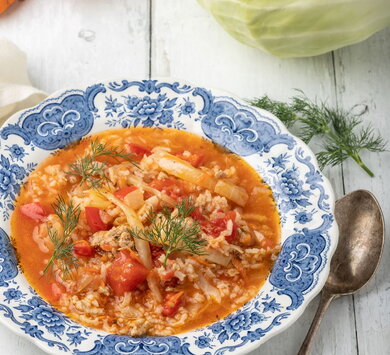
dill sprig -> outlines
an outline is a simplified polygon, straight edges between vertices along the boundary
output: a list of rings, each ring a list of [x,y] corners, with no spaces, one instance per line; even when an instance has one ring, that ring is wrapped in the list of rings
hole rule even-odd
[[[174,210],[166,206],[158,213],[150,211],[148,215],[148,219],[150,226],[142,230],[131,228],[129,231],[132,236],[139,239],[147,241],[162,248],[165,252],[164,268],[166,265],[169,255],[175,251],[182,251],[197,255],[204,255],[203,247],[208,243],[200,238],[201,228],[199,222],[195,220],[193,222],[185,219],[191,215],[195,208],[194,204],[191,199],[185,199],[176,205]]]
[[[105,172],[107,165],[105,162],[96,161],[97,158],[105,156],[119,160],[120,157],[137,167],[137,165],[133,159],[131,153],[125,153],[124,151],[117,148],[110,147],[106,144],[102,144],[96,139],[90,143],[91,152],[92,153],[78,159],[75,163],[69,164],[70,169],[67,174],[80,176],[81,178],[80,184],[87,183],[91,188],[98,189],[104,183],[109,183],[110,181]]]
[[[58,196],[56,203],[52,205],[55,213],[60,219],[62,226],[62,231],[60,232],[56,230],[51,226],[47,226],[48,230],[48,235],[53,245],[53,253],[46,266],[42,274],[52,274],[55,262],[62,272],[64,277],[67,277],[71,275],[72,267],[77,267],[78,263],[78,258],[73,253],[73,249],[74,243],[71,237],[71,234],[77,226],[80,216],[80,209],[78,206],[74,206],[72,202],[66,203],[62,196]]]
[[[328,106],[324,102],[320,103],[313,102],[300,91],[300,95],[293,97],[290,103],[286,103],[273,100],[267,96],[251,101],[252,105],[269,111],[279,118],[288,128],[292,128],[296,123],[299,127],[297,134],[305,143],[309,143],[314,137],[318,136],[322,138],[322,150],[316,154],[321,169],[328,165],[333,166],[340,164],[349,157],[350,157],[365,171],[372,177],[374,176],[373,172],[363,163],[360,154],[362,150],[367,150],[373,152],[381,152],[386,150],[386,143],[380,135],[375,133],[371,125],[362,126],[362,116],[366,110],[360,113],[355,113],[355,107],[347,111],[339,108],[332,108]]]

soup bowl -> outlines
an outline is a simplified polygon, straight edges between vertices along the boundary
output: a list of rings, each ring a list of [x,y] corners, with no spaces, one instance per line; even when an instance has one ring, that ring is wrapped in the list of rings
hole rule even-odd
[[[281,122],[269,112],[252,107],[245,102],[221,91],[199,87],[180,81],[163,79],[159,80],[125,80],[94,84],[86,88],[65,90],[54,94],[35,107],[17,113],[6,122],[0,131],[0,322],[15,332],[26,337],[48,353],[101,354],[223,354],[228,351],[237,354],[247,353],[293,324],[325,283],[329,272],[330,260],[338,242],[338,232],[333,213],[335,201],[331,186],[319,169],[313,153],[302,141],[290,134]],[[90,134],[113,128],[137,127],[166,127],[189,131],[219,144],[238,155],[254,168],[271,188],[280,215],[282,247],[271,273],[256,296],[242,307],[225,318],[205,327],[181,334],[163,337],[135,337],[114,335],[84,326],[70,319],[43,300],[28,283],[18,265],[10,234],[10,217],[21,185],[38,164],[55,151]]]

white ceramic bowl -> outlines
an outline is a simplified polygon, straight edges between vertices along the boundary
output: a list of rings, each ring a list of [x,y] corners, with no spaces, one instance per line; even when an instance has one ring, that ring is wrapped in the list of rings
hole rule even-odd
[[[279,120],[268,112],[254,108],[226,93],[194,86],[186,83],[165,79],[161,80],[122,81],[96,84],[84,89],[73,89],[55,93],[37,106],[16,114],[5,123],[0,133],[0,321],[18,334],[24,335],[48,353],[57,354],[68,352],[76,354],[223,354],[228,351],[237,354],[247,353],[294,323],[310,301],[322,288],[328,275],[331,257],[337,244],[338,232],[333,214],[334,198],[331,186],[319,170],[314,155],[304,143],[290,134]],[[171,127],[190,131],[210,139],[239,155],[255,168],[272,190],[280,213],[282,228],[282,250],[268,279],[255,298],[226,318],[209,326],[176,336],[135,338],[110,334],[83,326],[69,319],[42,300],[29,285],[18,267],[9,237],[10,231],[9,219],[19,187],[36,165],[54,151],[91,133],[113,127],[148,126]]]

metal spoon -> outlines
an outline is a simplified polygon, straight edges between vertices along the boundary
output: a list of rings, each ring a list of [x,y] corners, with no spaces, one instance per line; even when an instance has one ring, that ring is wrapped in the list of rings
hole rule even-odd
[[[384,218],[378,202],[374,196],[369,192],[365,190],[357,190],[345,196],[336,202],[335,211],[335,217],[339,227],[339,242],[331,262],[329,275],[321,294],[320,302],[316,313],[307,335],[297,355],[307,355],[309,353],[314,335],[319,327],[320,322],[331,301],[338,297],[354,293],[367,283],[375,271],[379,262],[383,247],[384,239]]]

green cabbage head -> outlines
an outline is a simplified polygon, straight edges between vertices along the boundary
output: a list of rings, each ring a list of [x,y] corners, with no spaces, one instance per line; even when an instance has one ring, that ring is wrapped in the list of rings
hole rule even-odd
[[[390,0],[197,0],[201,5],[213,15],[226,31],[240,41],[250,46],[260,48],[267,52],[280,57],[301,57],[319,55],[335,49],[361,41],[390,24]]]

